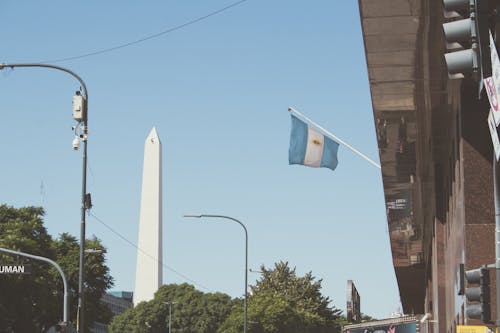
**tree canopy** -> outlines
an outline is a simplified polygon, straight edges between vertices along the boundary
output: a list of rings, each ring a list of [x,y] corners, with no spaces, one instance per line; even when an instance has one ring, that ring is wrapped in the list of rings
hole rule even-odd
[[[204,293],[195,289],[192,285],[185,283],[179,285],[175,284],[164,285],[156,292],[153,300],[146,302],[141,302],[134,308],[129,309],[122,314],[114,317],[109,327],[110,333],[127,332],[133,333],[158,332],[165,332],[168,327],[169,321],[169,306],[168,302],[175,302],[172,306],[172,331],[179,333],[190,333],[194,332],[205,333],[215,333],[218,327],[222,324],[229,314],[234,303],[230,296],[222,293]]]
[[[340,323],[343,321],[340,310],[330,306],[331,300],[321,294],[321,279],[317,280],[310,272],[301,277],[297,275],[295,268],[290,268],[288,262],[277,262],[272,270],[261,265],[262,276],[255,286],[251,286],[251,294],[248,300],[248,322],[247,331],[253,333],[283,333],[336,332],[340,331]],[[218,332],[234,333],[243,331],[243,309],[239,307],[234,307],[232,312],[224,324],[219,328]]]
[[[17,264],[31,264],[33,272],[29,275],[16,275],[6,274],[0,275],[0,332],[42,332],[62,320],[63,304],[63,284],[59,273],[52,266],[47,263],[32,259],[0,252],[0,261],[2,265]],[[0,247],[44,257],[51,259],[59,264],[67,279],[70,291],[70,310],[68,314],[70,320],[74,322],[76,317],[78,284],[79,254],[79,244],[75,237],[68,234],[62,234],[56,239],[49,235],[43,223],[44,210],[39,207],[28,207],[16,208],[5,205],[0,205]],[[91,323],[95,321],[107,322],[111,315],[108,309],[103,305],[99,301],[104,292],[113,285],[113,280],[105,263],[105,250],[100,241],[95,237],[86,241],[86,247],[102,249],[102,253],[86,255],[85,273],[86,281],[85,285],[86,323]]]
[[[310,272],[298,277],[295,268],[291,268],[287,262],[278,262],[271,270],[261,266],[262,276],[252,288],[248,301],[248,333],[331,333],[340,332],[340,325],[346,321],[341,315],[341,311],[330,305],[331,300],[321,294],[321,279],[316,279]],[[241,333],[243,329],[243,299],[231,299],[228,295],[217,293],[204,293],[195,289],[192,285],[184,283],[179,285],[175,284],[164,285],[156,292],[153,300],[141,303],[124,313],[113,318],[109,328],[111,333],[125,332],[136,333],[147,333],[166,332],[169,321],[169,302],[174,302],[172,313],[172,331],[179,333]]]

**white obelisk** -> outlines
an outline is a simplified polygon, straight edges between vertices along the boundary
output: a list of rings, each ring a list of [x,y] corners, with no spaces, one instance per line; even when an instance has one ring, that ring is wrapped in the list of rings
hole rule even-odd
[[[155,293],[162,284],[162,164],[161,143],[155,128],[153,128],[145,141],[143,171],[140,215],[135,287],[133,299],[134,299],[134,306],[143,301],[148,301],[153,299]]]

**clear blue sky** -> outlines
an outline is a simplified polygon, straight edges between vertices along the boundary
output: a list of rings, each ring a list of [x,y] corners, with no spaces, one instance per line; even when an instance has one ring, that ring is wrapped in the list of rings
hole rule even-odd
[[[391,257],[380,171],[342,146],[339,151],[339,165],[336,171],[287,165],[290,121],[287,106],[294,107],[378,162],[378,155],[359,14],[357,1],[249,0],[222,13],[148,41],[101,55],[54,63],[75,70],[85,81],[89,90],[89,186],[94,206],[92,213],[130,241],[137,242],[144,140],[155,125],[163,144],[164,180],[164,264],[196,281],[198,289],[225,292],[234,297],[244,294],[244,234],[238,225],[223,221],[182,219],[183,213],[229,214],[245,223],[249,231],[249,266],[255,269],[285,259],[301,274],[310,271],[323,280],[323,293],[331,297],[335,306],[345,311],[346,279],[353,279],[361,295],[362,312],[383,319],[399,307],[399,297]],[[0,148],[3,156],[0,177],[0,202],[15,206],[44,205],[48,230],[53,236],[65,231],[79,237],[82,154],[71,150],[72,134],[71,100],[78,83],[69,75],[51,69],[20,69],[0,71]],[[2,1],[0,63],[37,62],[65,58],[109,48],[175,27],[231,4],[229,0],[111,1],[8,1]],[[91,216],[87,220],[87,236],[96,235],[108,248],[108,263],[118,291],[134,289],[136,250]],[[187,280],[165,268],[164,283],[179,283]],[[249,273],[249,282],[254,283],[259,274]]]

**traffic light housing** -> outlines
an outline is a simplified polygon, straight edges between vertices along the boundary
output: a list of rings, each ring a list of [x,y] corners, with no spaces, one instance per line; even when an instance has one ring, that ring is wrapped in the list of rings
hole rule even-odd
[[[445,53],[445,59],[449,74],[453,75],[471,73],[474,79],[482,86],[482,80],[487,77],[491,76],[491,55],[489,43],[489,23],[490,15],[489,0],[443,0],[443,5],[446,12],[455,14],[453,20],[443,24],[444,33],[448,48],[458,51]],[[463,19],[456,19],[457,15]]]
[[[467,317],[471,319],[480,319],[484,323],[489,323],[491,320],[490,295],[490,282],[488,269],[482,268],[471,270],[465,272],[465,278],[467,282],[467,286],[465,290],[465,295],[468,302],[473,304],[467,304],[466,313]]]

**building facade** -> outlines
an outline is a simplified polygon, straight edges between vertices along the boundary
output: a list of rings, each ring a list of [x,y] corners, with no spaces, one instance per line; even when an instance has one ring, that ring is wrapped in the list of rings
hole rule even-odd
[[[108,307],[112,313],[113,317],[120,314],[124,312],[128,309],[133,307],[133,292],[123,291],[111,291],[111,292],[104,294],[101,299],[100,302]],[[108,327],[106,324],[95,322],[90,330],[94,333],[108,333]]]
[[[442,27],[444,20],[442,0],[359,0],[359,5],[374,116],[380,156],[393,262],[404,312],[408,314],[429,314],[429,332],[456,332],[456,325],[479,324],[479,321],[467,319],[465,315],[467,304],[461,288],[463,281],[461,265],[467,270],[494,263],[494,245],[495,219],[493,195],[493,152],[487,121],[489,106],[487,99],[478,100],[478,85],[469,77],[450,80],[444,58],[446,44]],[[495,314],[495,297],[491,297]]]

